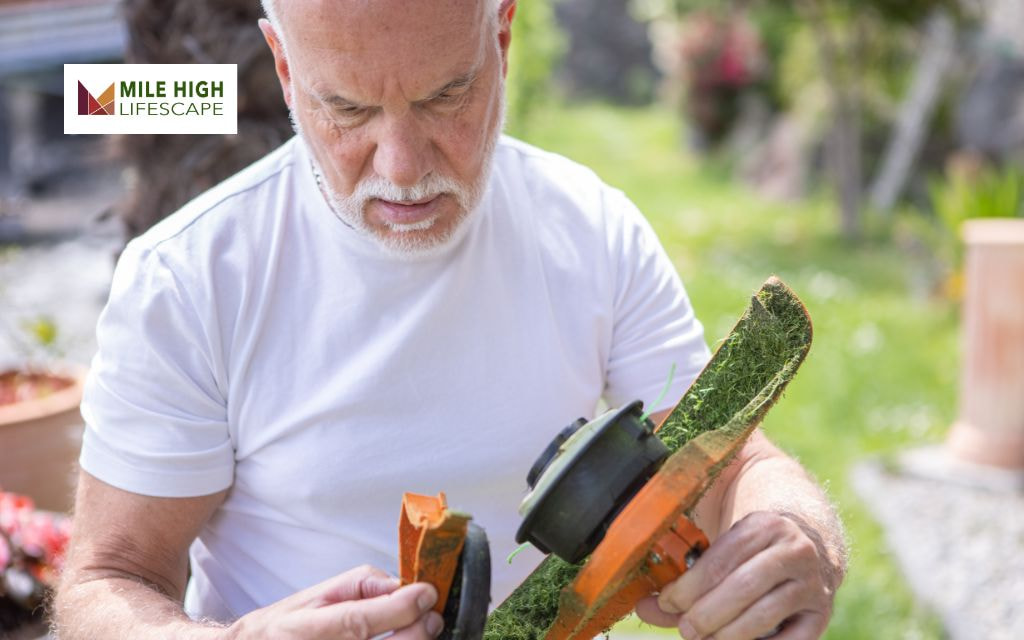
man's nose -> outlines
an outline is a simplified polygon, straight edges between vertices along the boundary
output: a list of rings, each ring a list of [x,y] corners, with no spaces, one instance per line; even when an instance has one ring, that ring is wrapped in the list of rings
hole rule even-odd
[[[373,168],[376,174],[388,180],[396,186],[404,188],[412,187],[420,182],[431,170],[431,152],[428,138],[424,134],[413,113],[407,113],[387,120],[379,132],[373,160]]]

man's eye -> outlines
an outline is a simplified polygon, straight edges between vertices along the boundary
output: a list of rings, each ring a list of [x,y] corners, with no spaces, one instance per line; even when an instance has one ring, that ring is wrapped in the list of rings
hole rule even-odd
[[[434,97],[433,102],[440,104],[448,104],[456,102],[464,97],[469,89],[462,87],[443,92]]]

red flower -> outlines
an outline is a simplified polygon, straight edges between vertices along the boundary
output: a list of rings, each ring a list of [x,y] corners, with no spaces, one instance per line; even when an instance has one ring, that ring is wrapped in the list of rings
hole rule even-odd
[[[753,24],[741,14],[724,15],[716,12],[694,12],[681,24],[681,38],[679,49],[683,69],[691,86],[696,87],[726,86],[739,88],[753,83],[763,68],[763,53],[759,36]]]
[[[71,523],[69,518],[63,515],[37,511],[30,497],[0,491],[0,572],[13,565],[26,569],[38,580],[51,587],[62,565],[66,548],[70,539]]]

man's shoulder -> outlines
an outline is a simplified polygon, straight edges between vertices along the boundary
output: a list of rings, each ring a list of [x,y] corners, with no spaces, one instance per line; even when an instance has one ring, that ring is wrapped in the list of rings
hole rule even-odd
[[[155,248],[187,233],[192,240],[196,236],[215,234],[217,229],[230,228],[238,222],[238,218],[244,215],[249,222],[254,222],[253,204],[257,202],[272,203],[275,199],[266,197],[266,192],[280,188],[281,182],[287,179],[288,170],[295,161],[297,141],[293,138],[276,149],[232,176],[203,192],[135,239],[132,243],[147,248]]]
[[[539,148],[521,140],[502,134],[499,143],[497,161],[498,170],[507,173],[516,173],[531,183],[545,183],[557,188],[589,190],[608,188],[606,184],[601,180],[593,170],[560,154]]]
[[[536,218],[543,228],[555,235],[584,230],[598,234],[621,228],[623,223],[634,214],[633,207],[621,190],[604,182],[592,169],[557,153],[545,150],[507,136],[502,136],[497,157],[496,168],[498,181],[516,209],[516,215],[522,218]]]

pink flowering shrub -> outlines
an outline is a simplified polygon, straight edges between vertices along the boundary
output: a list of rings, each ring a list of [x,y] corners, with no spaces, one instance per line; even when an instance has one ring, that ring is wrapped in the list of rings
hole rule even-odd
[[[765,62],[760,37],[755,26],[741,14],[722,14],[718,12],[706,11],[691,13],[682,24],[679,51],[684,72],[691,87],[730,87],[741,88],[757,82],[764,70]]]
[[[766,57],[758,31],[754,24],[741,13],[714,11],[697,11],[688,15],[681,24],[676,52],[685,92],[684,110],[698,147],[716,146],[726,136],[739,114],[739,101],[742,95],[765,79]]]
[[[64,515],[36,510],[33,501],[27,496],[0,491],[0,602],[5,600],[29,609],[38,606],[46,590],[54,586],[62,566],[65,552],[70,538],[71,519]]]

